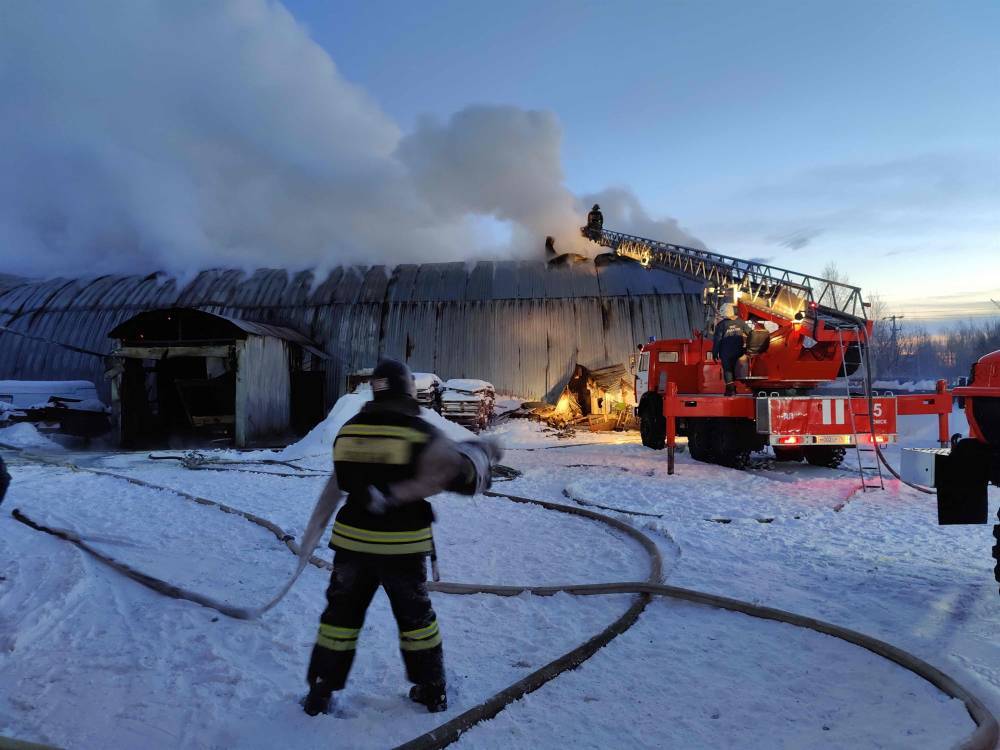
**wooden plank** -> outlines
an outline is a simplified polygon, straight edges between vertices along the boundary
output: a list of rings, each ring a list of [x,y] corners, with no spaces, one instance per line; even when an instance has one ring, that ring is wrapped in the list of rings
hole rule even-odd
[[[217,357],[228,358],[233,352],[235,347],[231,345],[197,346],[179,346],[165,347],[138,347],[134,346],[122,347],[113,352],[113,356],[134,359],[161,359],[179,357]]]

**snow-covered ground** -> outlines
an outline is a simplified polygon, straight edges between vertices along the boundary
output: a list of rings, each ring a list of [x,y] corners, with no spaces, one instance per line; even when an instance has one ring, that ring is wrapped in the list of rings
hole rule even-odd
[[[0,512],[0,734],[72,748],[387,747],[411,739],[477,703],[600,631],[624,612],[632,597],[433,596],[444,634],[451,708],[445,715],[428,715],[407,701],[394,624],[382,593],[370,609],[354,670],[335,715],[309,719],[298,706],[328,573],[310,567],[286,599],[257,622],[239,622],[189,602],[168,599],[128,580],[68,544],[18,524],[8,513],[15,506],[41,521],[73,529],[104,551],[156,576],[244,606],[265,602],[294,568],[295,559],[271,534],[237,516],[119,479],[29,463],[24,456],[5,450],[15,480]],[[700,464],[679,453],[676,475],[667,477],[664,454],[642,448],[635,434],[579,434],[560,441],[536,423],[509,419],[493,431],[509,447],[504,463],[524,473],[495,490],[571,504],[568,498],[652,515],[617,514],[647,532],[661,546],[668,582],[787,609],[838,623],[902,646],[960,679],[1000,715],[1000,601],[993,581],[990,526],[937,527],[933,498],[890,482],[886,492],[861,494],[851,471],[768,463],[746,473]],[[654,600],[633,627],[590,659],[461,737],[461,748],[614,747],[946,748],[974,728],[963,707],[907,671],[842,641],[781,624],[668,600]],[[443,580],[504,584],[554,584],[644,579],[648,563],[639,545],[597,523],[495,498],[436,497],[436,537]],[[309,476],[268,476],[253,472],[296,473],[285,466],[255,464],[236,471],[191,470],[137,453],[57,453],[54,457],[195,493],[268,518],[297,536],[302,531],[330,461],[328,445],[336,426],[329,421],[301,445],[283,452],[211,454],[228,460],[293,459]],[[903,418],[908,441],[932,446],[934,421]],[[1000,493],[990,488],[991,513],[996,513]],[[34,452],[46,449],[21,435]]]

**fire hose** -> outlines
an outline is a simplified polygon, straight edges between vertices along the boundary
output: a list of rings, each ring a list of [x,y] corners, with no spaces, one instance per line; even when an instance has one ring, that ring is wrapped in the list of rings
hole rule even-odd
[[[847,641],[895,663],[925,679],[947,695],[962,701],[977,728],[954,747],[964,750],[993,750],[1000,733],[998,722],[981,700],[950,676],[912,654],[887,643],[855,631],[809,617],[704,592],[661,584],[662,560],[658,547],[648,536],[625,522],[585,508],[490,491],[486,495],[587,518],[611,526],[639,543],[649,556],[650,574],[646,581],[548,586],[507,586],[443,582],[427,584],[431,591],[458,595],[483,594],[514,596],[526,593],[543,596],[565,593],[579,595],[636,594],[636,598],[626,612],[597,635],[482,702],[432,730],[399,746],[395,750],[435,750],[453,743],[468,729],[499,714],[506,706],[580,664],[633,625],[654,595],[732,611],[808,629]],[[138,571],[94,549],[75,532],[43,526],[15,508],[13,517],[32,528],[65,539],[139,583],[168,596],[190,600],[239,619],[252,619],[276,604],[308,564],[331,570],[332,564],[310,554],[319,538],[312,529],[324,515],[320,536],[334,508],[317,503],[300,546],[292,536],[268,520],[209,499],[114,472],[24,455],[27,460],[120,479],[140,486],[170,492],[203,505],[213,506],[267,528],[300,559],[297,571],[278,595],[263,608],[232,608]]]

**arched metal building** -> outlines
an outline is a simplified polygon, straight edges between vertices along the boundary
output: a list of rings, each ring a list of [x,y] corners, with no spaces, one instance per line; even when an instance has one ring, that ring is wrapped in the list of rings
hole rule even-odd
[[[344,391],[348,373],[373,365],[380,355],[405,359],[415,371],[432,371],[445,378],[470,377],[490,380],[501,392],[525,398],[550,398],[571,376],[576,362],[594,368],[627,361],[637,343],[649,339],[687,336],[700,321],[700,286],[671,274],[622,261],[599,265],[590,260],[552,265],[543,262],[511,261],[338,268],[320,282],[309,272],[291,274],[281,270],[203,272],[185,285],[164,275],[55,279],[0,287],[0,326],[11,330],[0,330],[0,379],[83,379],[95,381],[105,399],[109,391],[101,358],[52,345],[55,341],[98,353],[111,352],[110,330],[142,311],[172,307],[190,307],[242,319],[282,326],[303,334],[332,357],[327,366],[327,400],[330,404]]]

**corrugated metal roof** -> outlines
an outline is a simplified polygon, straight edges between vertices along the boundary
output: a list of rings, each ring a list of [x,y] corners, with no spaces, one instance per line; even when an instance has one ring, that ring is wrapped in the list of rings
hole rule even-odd
[[[205,271],[184,285],[162,275],[59,279],[25,283],[0,291],[0,325],[94,351],[111,352],[110,330],[144,310],[178,307],[197,308],[237,320],[289,329],[312,341],[333,358],[327,363],[330,400],[342,392],[349,372],[373,365],[381,355],[407,360],[415,370],[435,372],[443,377],[482,378],[494,383],[501,392],[526,397],[550,397],[571,374],[576,361],[592,369],[627,361],[636,344],[651,336],[662,338],[688,336],[698,314],[700,286],[664,271],[644,269],[633,263],[617,262],[598,267],[590,261],[549,266],[540,260],[360,267],[337,267],[321,280],[308,271],[292,274],[280,269],[263,269],[252,273],[230,270]],[[0,332],[0,379],[89,379],[107,392],[101,360]]]

